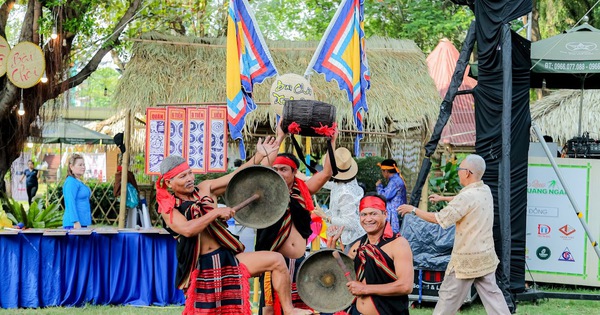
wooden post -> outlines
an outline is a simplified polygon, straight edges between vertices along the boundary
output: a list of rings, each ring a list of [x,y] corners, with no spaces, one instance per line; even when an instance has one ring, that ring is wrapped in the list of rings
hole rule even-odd
[[[126,205],[127,193],[128,165],[129,167],[129,154],[130,150],[126,150],[123,154],[122,162],[121,187],[120,197],[119,218],[118,228],[124,228],[125,226]],[[130,144],[131,122],[130,118],[131,114],[131,109],[127,109],[125,115],[125,125],[124,138],[123,140],[126,148],[130,148]]]

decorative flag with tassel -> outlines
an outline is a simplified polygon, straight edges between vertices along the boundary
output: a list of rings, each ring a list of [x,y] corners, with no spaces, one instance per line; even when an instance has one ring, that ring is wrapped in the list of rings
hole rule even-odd
[[[365,92],[370,88],[370,76],[366,57],[364,31],[364,0],[342,0],[319,45],[305,73],[305,77],[309,77],[313,70],[324,75],[327,81],[336,80],[340,89],[346,91],[353,108],[354,120],[358,131],[363,131],[363,120],[362,115],[368,111]],[[355,145],[355,155],[359,156],[359,140],[363,138],[363,134],[359,133],[356,138]]]
[[[252,99],[253,83],[262,83],[265,79],[277,74],[272,58],[263,38],[247,0],[230,0],[229,7],[227,38],[226,91],[227,93],[228,119],[231,137],[235,139],[240,139],[240,156],[243,161],[246,157],[242,135],[242,131],[245,123],[245,115],[257,108]]]

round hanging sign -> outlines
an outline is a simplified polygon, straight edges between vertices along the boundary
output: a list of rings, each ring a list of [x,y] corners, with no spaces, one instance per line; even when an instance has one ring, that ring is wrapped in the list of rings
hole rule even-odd
[[[0,36],[0,77],[4,75],[6,73],[7,65],[7,60],[10,50],[9,44],[8,43],[4,37]]]
[[[43,75],[45,67],[45,62],[43,52],[39,46],[31,42],[24,41],[17,44],[9,53],[7,63],[7,74],[10,81],[16,86],[20,88],[29,88],[37,84]]]
[[[283,106],[286,100],[298,100],[302,99],[307,100],[314,100],[314,91],[309,81],[300,75],[289,73],[277,77],[271,87],[269,96],[272,107],[273,106],[275,113],[282,116]]]

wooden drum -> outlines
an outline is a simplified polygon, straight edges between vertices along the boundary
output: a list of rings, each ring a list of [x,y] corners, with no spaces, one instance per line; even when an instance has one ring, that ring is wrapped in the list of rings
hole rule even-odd
[[[287,100],[283,108],[282,125],[283,132],[297,134],[304,136],[317,137],[328,137],[329,135],[323,129],[331,128],[336,120],[336,109],[333,105],[319,101],[309,100]]]

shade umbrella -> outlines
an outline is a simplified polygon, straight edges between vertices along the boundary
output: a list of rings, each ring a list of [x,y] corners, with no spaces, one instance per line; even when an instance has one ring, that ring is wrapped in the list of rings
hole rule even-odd
[[[58,121],[46,122],[42,129],[42,136],[41,143],[51,143],[70,144],[74,145],[79,144],[114,144],[113,138],[107,135],[95,131],[65,120],[56,120]]]
[[[531,74],[531,88],[541,88],[545,82],[545,88],[568,89],[581,89],[583,94],[584,89],[600,89],[600,30],[584,22],[583,24],[561,34],[532,43],[531,50],[532,69]],[[582,96],[579,111],[579,120],[578,135],[581,135],[581,123],[583,107],[583,98]]]

